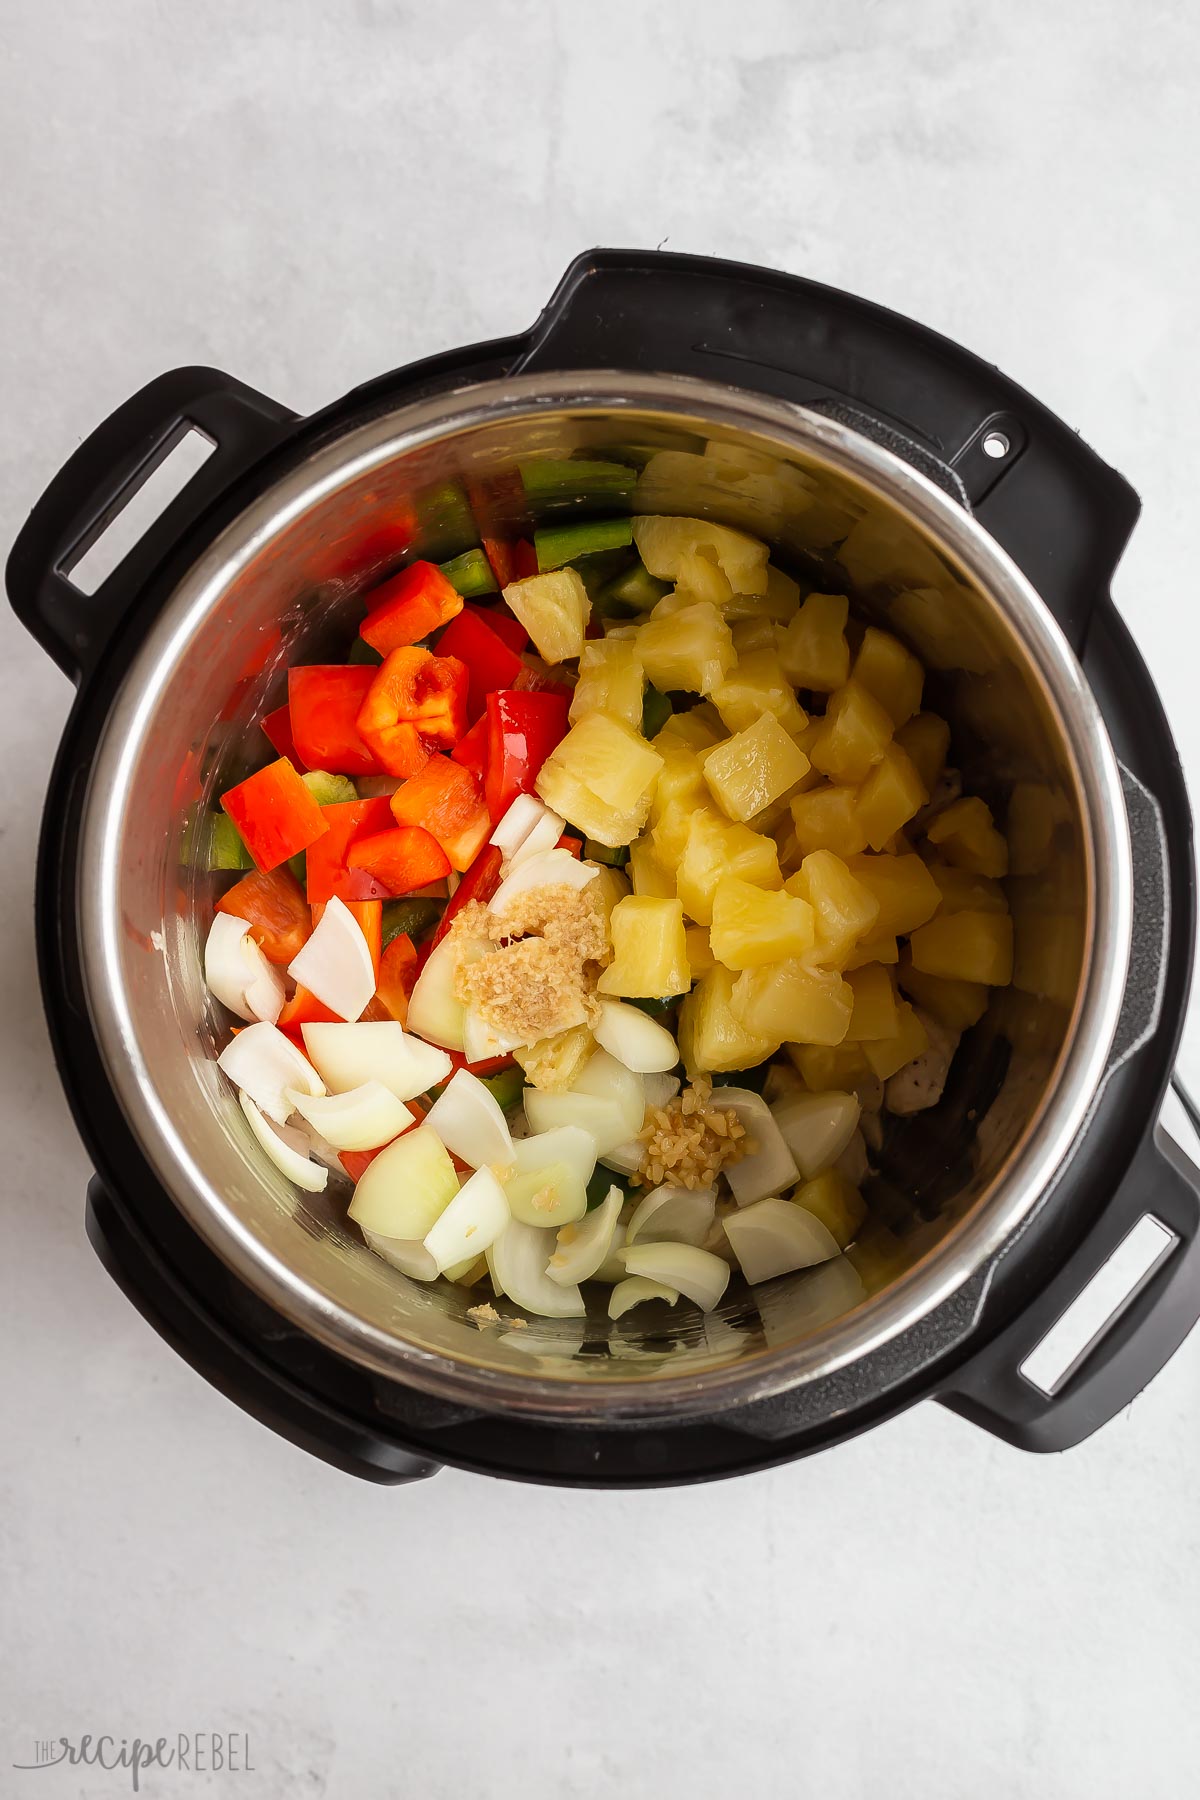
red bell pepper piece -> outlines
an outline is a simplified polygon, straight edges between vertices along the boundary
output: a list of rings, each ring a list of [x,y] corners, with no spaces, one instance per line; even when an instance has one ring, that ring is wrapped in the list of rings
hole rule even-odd
[[[346,901],[346,905],[359,924],[370,950],[377,980],[380,971],[382,950],[382,899],[370,899],[363,901]],[[370,1013],[372,1002],[366,1010]]]
[[[376,996],[391,1018],[403,1025],[407,1019],[409,999],[418,974],[418,961],[415,947],[406,933],[398,933],[383,951],[378,978]]]
[[[509,649],[518,654],[525,650],[529,642],[528,632],[512,614],[501,605],[486,606],[467,602],[463,611],[474,616],[489,627]]]
[[[391,813],[398,826],[421,826],[436,839],[454,870],[467,871],[489,834],[491,823],[479,781],[473,774],[443,755],[433,755],[427,764],[399,788],[391,800]]]
[[[516,579],[514,556],[514,545],[507,540],[485,536],[480,540],[499,587],[502,589]]]
[[[514,547],[513,560],[515,579],[520,580],[535,576],[539,573],[538,559],[533,543],[527,540],[519,540]]]
[[[429,746],[451,749],[465,733],[468,671],[455,656],[438,656],[417,647],[403,647],[392,651],[377,670],[367,672],[373,676],[357,720],[358,729],[388,774],[409,777],[428,760]]]
[[[428,941],[426,954],[441,941],[449,930],[456,914],[469,902],[473,900],[485,904],[494,896],[500,884],[503,858],[499,847],[489,844],[484,846],[450,898],[438,926]]]
[[[582,840],[576,836],[565,832],[557,842],[555,847],[568,850],[572,856],[578,859],[582,859]]]
[[[486,766],[487,754],[488,728],[486,713],[473,725],[450,754],[452,760],[471,772],[482,783]]]
[[[292,763],[282,757],[223,794],[220,801],[261,871],[269,872],[315,842],[328,827],[320,810]]]
[[[336,803],[321,808],[329,830],[312,847],[306,859],[307,895],[309,903],[325,903],[336,896],[348,902],[377,900],[388,896],[388,890],[366,870],[350,868],[347,859],[349,848],[358,839],[389,828],[393,822],[388,799],[378,798]]]
[[[546,758],[568,732],[568,700],[562,693],[526,692],[509,689],[490,694],[487,701],[488,737],[488,758],[485,785],[488,808],[493,822],[499,821],[517,794],[534,791],[535,778]]]
[[[399,897],[411,893],[445,877],[450,871],[450,863],[434,836],[420,827],[395,826],[390,829],[359,840],[350,846],[348,857],[350,868],[366,868],[386,887],[390,896]]]
[[[303,1023],[318,1022],[341,1022],[340,1016],[328,1008],[309,990],[298,984],[294,993],[284,1005],[275,1023],[303,1049],[303,1042],[300,1029]]]
[[[288,869],[279,867],[269,873],[253,872],[243,877],[217,901],[216,910],[248,921],[251,935],[270,962],[285,966],[297,955],[311,934],[313,923],[309,906],[300,887]]]
[[[409,549],[417,536],[418,524],[415,509],[408,505],[392,503],[390,514],[380,516],[363,538],[353,544],[345,566],[335,569],[333,573],[354,575],[368,569],[377,569],[398,561]]]
[[[463,609],[462,597],[436,564],[419,560],[364,596],[369,614],[360,627],[360,636],[384,656],[398,648],[414,644],[456,617]]]
[[[296,666],[289,670],[289,708],[294,741],[298,758],[305,767],[354,776],[378,775],[385,772],[360,734],[356,722],[378,670],[371,666],[355,665]]]
[[[266,716],[261,722],[261,728],[278,754],[294,762],[299,762],[292,733],[290,707],[286,703]]]
[[[574,693],[573,687],[560,681],[542,664],[523,660],[520,673],[512,684],[517,691],[554,694],[564,697],[569,705]]]
[[[453,655],[463,663],[468,672],[467,718],[473,723],[485,712],[487,694],[497,689],[513,686],[523,667],[520,657],[475,609],[464,609],[447,627],[438,641],[438,655]]]

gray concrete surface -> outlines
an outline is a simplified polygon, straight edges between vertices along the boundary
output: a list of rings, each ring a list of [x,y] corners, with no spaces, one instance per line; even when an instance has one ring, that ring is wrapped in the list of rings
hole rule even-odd
[[[844,1800],[1172,1800],[1196,1788],[1200,1339],[1125,1414],[1069,1458],[1027,1460],[932,1406],[810,1464],[729,1485],[639,1496],[575,1496],[447,1475],[407,1493],[359,1488],[274,1440],[210,1391],[152,1335],[100,1271],[81,1233],[86,1162],[59,1091],[38,1004],[31,945],[33,848],[47,772],[71,698],[67,684],[6,615],[0,668],[4,1235],[0,1266],[0,1792],[50,1799],[128,1792],[128,1776],[78,1768],[10,1773],[42,1737],[248,1731],[254,1773],[145,1775],[144,1793],[430,1800],[475,1791],[495,1800],[631,1794]],[[853,3],[443,4],[6,0],[0,20],[0,535],[6,546],[47,478],[103,415],[155,372],[210,361],[303,410],[407,359],[527,324],[576,250],[601,241],[709,252],[777,265],[868,294],[963,340],[1039,393],[1133,480],[1146,504],[1117,592],[1163,691],[1188,763],[1198,769],[1194,397],[1200,384],[1196,9],[1162,0],[961,5]]]

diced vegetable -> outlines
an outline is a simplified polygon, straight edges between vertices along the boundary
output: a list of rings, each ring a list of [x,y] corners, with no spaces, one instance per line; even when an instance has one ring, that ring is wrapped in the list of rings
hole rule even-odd
[[[548,1162],[535,1169],[512,1171],[505,1177],[503,1185],[513,1219],[538,1228],[558,1228],[582,1218],[586,1211],[586,1192],[575,1171],[564,1162]]]
[[[715,1214],[716,1193],[714,1188],[690,1189],[663,1185],[645,1194],[630,1217],[626,1230],[626,1246],[631,1247],[640,1242],[652,1243],[673,1242],[703,1246],[711,1230]]]
[[[401,1100],[378,1080],[370,1080],[345,1092],[314,1096],[298,1088],[288,1090],[287,1098],[324,1140],[336,1150],[359,1151],[389,1143],[411,1127],[413,1117]]]
[[[519,466],[521,481],[527,495],[542,502],[564,500],[577,504],[582,499],[625,498],[632,494],[637,478],[636,471],[623,463],[577,458],[562,460],[547,457],[522,461]]]
[[[217,901],[216,910],[247,922],[252,936],[269,962],[285,966],[296,955],[310,934],[312,927],[311,912],[303,894],[288,870],[280,868],[266,874],[256,871],[241,879]]]
[[[459,957],[459,947],[455,942],[443,941],[435,944],[421,969],[408,1000],[407,1028],[432,1043],[450,1050],[462,1051],[465,1008],[455,995],[455,979]]]
[[[264,717],[261,723],[261,728],[278,755],[295,762],[301,760],[298,755],[293,737],[290,710],[290,706],[286,703]]]
[[[411,895],[398,900],[385,901],[382,912],[382,947],[385,951],[394,938],[403,934],[415,945],[426,937],[438,921],[443,910],[443,904],[434,898]]]
[[[597,1161],[594,1141],[587,1131],[571,1124],[513,1140],[514,1167],[520,1174],[534,1173],[552,1163],[563,1165],[585,1193]]]
[[[459,1189],[459,1179],[449,1155],[434,1131],[421,1124],[398,1137],[374,1158],[356,1185],[348,1215],[364,1230],[403,1240],[423,1240]]]
[[[487,1251],[489,1266],[497,1287],[524,1311],[543,1317],[582,1317],[587,1310],[578,1286],[558,1284],[548,1273],[548,1264],[555,1247],[555,1240],[548,1230],[532,1226],[514,1217]]]
[[[410,1278],[425,1281],[436,1280],[438,1272],[436,1260],[421,1241],[391,1237],[363,1228],[363,1235],[368,1247],[381,1258]]]
[[[557,1233],[556,1246],[547,1266],[548,1277],[561,1286],[577,1285],[594,1277],[610,1255],[624,1199],[623,1188],[610,1182],[603,1200],[580,1221],[562,1226]]]
[[[464,598],[472,598],[497,592],[497,583],[485,552],[479,548],[473,548],[440,565],[442,573]]]
[[[510,908],[519,895],[547,886],[568,886],[575,889],[587,887],[598,876],[595,868],[582,862],[567,849],[557,847],[526,857],[518,857],[490,900],[491,911],[500,915]]]
[[[365,595],[369,614],[360,628],[360,637],[385,657],[398,648],[417,644],[462,612],[463,597],[437,565],[419,560]]]
[[[618,1320],[634,1307],[647,1301],[659,1299],[672,1306],[680,1299],[678,1290],[641,1276],[631,1276],[617,1282],[613,1287],[608,1306],[608,1316],[614,1321]]]
[[[370,947],[358,923],[345,903],[335,897],[327,905],[310,938],[288,968],[288,973],[342,1019],[355,1022],[361,1015],[375,992],[375,971]]]
[[[221,795],[222,805],[261,871],[269,872],[315,842],[327,828],[320,809],[291,763],[282,757]]]
[[[485,780],[487,765],[488,733],[488,723],[485,712],[471,727],[453,750],[449,752],[451,759],[470,771],[482,784]]]
[[[549,574],[541,574],[511,583],[503,589],[504,600],[520,623],[524,626],[539,653],[548,663],[556,664],[581,655],[592,604],[584,584],[575,568],[560,568]]]
[[[468,1258],[482,1254],[491,1247],[510,1222],[511,1215],[504,1191],[492,1170],[481,1165],[462,1185],[425,1236],[424,1246],[436,1263],[439,1272],[448,1272]]]
[[[347,660],[348,664],[376,668],[383,662],[382,654],[358,636],[354,642],[348,654]]]
[[[357,728],[382,766],[390,775],[409,776],[423,766],[431,747],[453,748],[465,733],[468,677],[466,667],[454,656],[438,656],[418,647],[401,647],[390,652],[374,676],[357,720]]]
[[[605,1000],[600,1003],[599,1016],[593,1027],[596,1040],[611,1056],[630,1070],[640,1073],[664,1073],[675,1067],[679,1059],[677,1044],[669,1031],[636,1008],[616,1000]]]
[[[202,854],[196,860],[204,867],[211,871],[254,869],[254,861],[230,817],[221,811],[201,816],[198,828]]]
[[[216,998],[242,1020],[276,1022],[284,1006],[285,990],[282,980],[251,935],[249,921],[219,911],[213,919],[205,945],[205,983]]]
[[[503,690],[487,695],[488,750],[485,790],[491,820],[498,823],[518,794],[533,792],[542,765],[567,733],[568,703],[562,696],[556,694]]]
[[[229,1041],[218,1058],[218,1065],[232,1082],[252,1099],[264,1114],[278,1123],[285,1123],[295,1108],[287,1096],[289,1089],[302,1089],[315,1097],[324,1094],[325,1087],[317,1071],[281,1030],[267,1021],[250,1025]]]
[[[305,1023],[300,1029],[310,1061],[333,1093],[349,1091],[375,1079],[403,1102],[412,1099],[450,1077],[452,1065],[444,1051],[423,1041],[392,1021],[362,1021],[355,1023]]]
[[[533,794],[520,794],[514,801],[493,831],[489,841],[501,851],[506,869],[510,869],[518,862],[559,846],[565,821],[549,809]]]
[[[324,1165],[309,1158],[301,1148],[299,1134],[287,1132],[287,1127],[273,1127],[246,1091],[238,1093],[241,1107],[256,1140],[275,1166],[295,1185],[308,1192],[322,1192],[327,1184],[329,1171]]]
[[[459,1069],[453,1075],[426,1116],[426,1121],[450,1151],[475,1170],[489,1166],[499,1175],[504,1175],[512,1166],[514,1158],[513,1143],[505,1115],[497,1099],[484,1083],[466,1069]]]
[[[793,1090],[771,1104],[772,1115],[803,1177],[807,1180],[833,1165],[845,1150],[858,1126],[861,1105],[854,1094],[840,1091],[808,1092]]]
[[[366,868],[351,868],[348,859],[350,850],[359,840],[389,828],[393,822],[388,800],[380,797],[322,806],[322,814],[327,826],[325,833],[311,846],[306,861],[307,898],[310,904],[325,903],[336,896],[347,901],[383,898],[390,890]]]
[[[632,543],[632,521],[627,517],[610,520],[588,520],[557,526],[546,526],[534,532],[534,545],[540,571],[554,570],[580,557],[621,548]]]
[[[826,1261],[840,1253],[837,1240],[819,1220],[790,1201],[774,1197],[763,1199],[731,1216],[725,1222],[726,1235],[748,1282],[754,1285],[792,1271]]]
[[[391,798],[391,813],[398,826],[421,827],[436,839],[451,867],[462,872],[469,868],[487,838],[491,823],[480,785],[473,774],[442,755],[432,755],[422,769],[405,781]]]
[[[723,1171],[739,1207],[744,1207],[768,1195],[776,1194],[796,1181],[800,1172],[769,1107],[761,1095],[748,1088],[721,1085],[716,1100],[722,1109],[732,1111],[745,1131],[745,1141],[753,1147],[738,1160],[727,1165]]]
[[[617,902],[609,920],[614,952],[612,963],[602,973],[597,984],[600,993],[622,997],[664,997],[686,992],[692,979],[687,957],[682,904],[677,900],[630,896]]]
[[[704,1312],[712,1311],[720,1302],[730,1279],[729,1265],[720,1258],[693,1245],[676,1243],[642,1243],[623,1251],[623,1258],[628,1275],[641,1276],[675,1289],[692,1301]]]
[[[468,673],[467,716],[470,721],[477,722],[484,713],[488,694],[498,689],[511,688],[520,676],[523,666],[520,656],[498,632],[492,620],[500,616],[488,614],[477,608],[466,607],[452,620],[438,641],[438,655],[453,656],[463,664]],[[522,640],[525,634],[522,628],[518,627]]]
[[[288,675],[289,715],[297,755],[306,768],[327,770],[352,776],[381,774],[380,762],[360,734],[356,721],[376,676],[375,668],[344,665],[310,665],[290,668]]]

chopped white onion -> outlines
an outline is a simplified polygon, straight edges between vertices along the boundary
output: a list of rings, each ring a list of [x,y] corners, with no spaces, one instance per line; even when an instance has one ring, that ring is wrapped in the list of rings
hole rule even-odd
[[[398,1137],[375,1157],[360,1177],[349,1206],[349,1217],[362,1228],[390,1237],[422,1242],[459,1189],[459,1179],[448,1154],[437,1135],[423,1124]]]
[[[314,1096],[323,1095],[326,1090],[319,1073],[286,1035],[270,1022],[259,1022],[248,1026],[231,1039],[218,1058],[218,1065],[234,1084],[249,1095],[266,1115],[278,1123],[284,1124],[295,1108],[285,1093],[289,1088],[300,1089]]]
[[[606,1259],[594,1272],[592,1279],[610,1285],[616,1284],[625,1278],[623,1255],[626,1238],[626,1227],[619,1221],[615,1227]]]
[[[602,1202],[577,1223],[564,1226],[557,1233],[557,1246],[546,1269],[550,1279],[561,1285],[578,1284],[592,1278],[609,1257],[624,1199],[623,1191],[614,1184]]]
[[[627,1224],[626,1245],[631,1246],[639,1242],[675,1242],[703,1246],[713,1223],[716,1199],[716,1188],[694,1189],[663,1185],[646,1194],[638,1204]]]
[[[804,1179],[809,1179],[835,1163],[848,1146],[858,1125],[861,1107],[855,1094],[838,1091],[817,1092],[795,1091],[783,1095],[772,1103],[771,1112]]]
[[[676,1066],[679,1060],[678,1045],[670,1032],[640,1009],[619,1000],[608,999],[600,1002],[599,1017],[592,1027],[597,1043],[628,1069],[643,1074],[665,1074]]]
[[[644,1101],[647,1107],[664,1108],[680,1092],[681,1084],[679,1077],[664,1074],[648,1073],[643,1076]]]
[[[608,1311],[610,1319],[616,1321],[635,1306],[649,1300],[660,1299],[672,1306],[678,1302],[679,1291],[664,1284],[639,1276],[630,1276],[616,1283],[610,1296]]]
[[[436,1261],[421,1241],[389,1237],[373,1231],[363,1230],[364,1239],[371,1250],[407,1276],[422,1281],[434,1281],[439,1273]]]
[[[811,1213],[791,1202],[778,1198],[767,1198],[745,1207],[725,1218],[725,1231],[747,1281],[756,1284],[795,1270],[812,1266],[840,1255],[840,1247],[828,1228]]]
[[[345,1092],[371,1080],[378,1081],[402,1101],[411,1099],[446,1080],[453,1067],[450,1057],[442,1050],[407,1032],[398,1022],[381,1020],[352,1023],[325,1022],[302,1025],[302,1033],[307,1053],[331,1092]]]
[[[322,917],[304,946],[288,967],[288,973],[342,1020],[357,1021],[375,993],[376,979],[370,948],[356,918],[341,899],[334,897],[326,905]]]
[[[347,1092],[315,1097],[296,1089],[288,1090],[287,1099],[336,1151],[362,1151],[386,1145],[413,1126],[412,1114],[404,1103],[379,1082],[371,1080]]]
[[[485,1252],[510,1222],[510,1214],[508,1204],[502,1188],[490,1169],[481,1166],[467,1179],[425,1237],[423,1246],[434,1258],[439,1272],[451,1269],[465,1259]]]
[[[524,1099],[526,1117],[535,1132],[544,1133],[559,1127],[579,1127],[591,1135],[598,1156],[603,1156],[628,1138],[628,1118],[620,1103],[615,1099],[586,1094],[571,1090],[561,1091],[540,1090],[531,1087],[526,1089]]]
[[[556,1241],[549,1232],[513,1219],[486,1252],[495,1285],[517,1305],[530,1313],[546,1317],[580,1317],[587,1311],[579,1286],[563,1286],[549,1277],[546,1266]]]
[[[455,977],[465,949],[456,937],[449,936],[433,948],[418,976],[409,999],[407,1022],[408,1031],[446,1049],[462,1052],[465,1008],[455,995]]]
[[[476,1009],[468,1007],[464,1010],[462,1034],[464,1055],[469,1063],[483,1062],[509,1053],[518,1046],[520,1040],[497,1033]]]
[[[514,1163],[514,1147],[504,1112],[490,1090],[468,1070],[460,1069],[453,1075],[427,1115],[425,1121],[452,1153],[478,1171],[488,1165],[503,1175]]]
[[[552,849],[565,829],[565,822],[544,805],[542,801],[532,794],[520,794],[513,801],[495,828],[489,840],[490,844],[500,849],[504,863],[511,863],[527,843],[532,832],[541,825],[545,831],[547,820],[557,828],[549,844],[539,847]]]
[[[287,991],[278,971],[268,962],[259,946],[249,934],[249,922],[230,914],[219,912],[214,917],[205,945],[205,983],[217,1000],[243,1020],[275,1022],[284,1004]]]
[[[641,1130],[645,1114],[645,1087],[641,1076],[627,1068],[603,1049],[598,1049],[590,1057],[568,1091],[614,1100],[621,1106],[627,1123],[625,1137],[633,1137]]]
[[[506,875],[531,857],[538,856],[556,848],[565,828],[565,821],[547,808],[542,818],[537,822],[524,841],[506,863],[504,869]]]
[[[797,1165],[770,1110],[761,1096],[748,1089],[723,1086],[713,1089],[713,1105],[733,1111],[756,1149],[736,1162],[727,1164],[723,1170],[738,1206],[747,1206],[769,1196],[779,1195],[781,1189],[795,1184],[800,1177]]]
[[[501,883],[489,904],[489,909],[496,914],[502,914],[520,894],[542,887],[566,885],[580,890],[599,875],[597,866],[580,861],[567,850],[549,849],[520,861]]]
[[[298,1134],[290,1133],[291,1142],[282,1135],[287,1127],[275,1127],[266,1118],[250,1096],[244,1090],[239,1093],[239,1100],[252,1132],[266,1154],[279,1170],[298,1186],[310,1192],[323,1192],[328,1180],[328,1170],[305,1155],[295,1142]]]
[[[513,1160],[515,1169],[521,1173],[532,1173],[557,1163],[565,1164],[585,1188],[593,1173],[597,1159],[594,1139],[587,1131],[573,1125],[567,1125],[532,1134],[513,1141]]]
[[[598,1158],[605,1166],[617,1173],[630,1177],[636,1175],[641,1167],[645,1152],[645,1146],[637,1139],[627,1139]]]
[[[731,1273],[728,1264],[716,1256],[693,1245],[676,1243],[654,1243],[625,1248],[622,1253],[627,1273],[641,1276],[675,1289],[706,1312],[716,1307],[725,1291]]]

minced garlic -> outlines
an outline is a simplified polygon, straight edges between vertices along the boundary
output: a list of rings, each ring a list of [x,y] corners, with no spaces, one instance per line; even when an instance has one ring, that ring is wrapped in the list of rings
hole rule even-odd
[[[754,1149],[734,1111],[713,1104],[711,1084],[706,1077],[699,1077],[663,1107],[650,1107],[639,1140],[644,1148],[638,1176],[642,1184],[652,1188],[665,1182],[693,1189],[713,1186],[721,1170]]]

